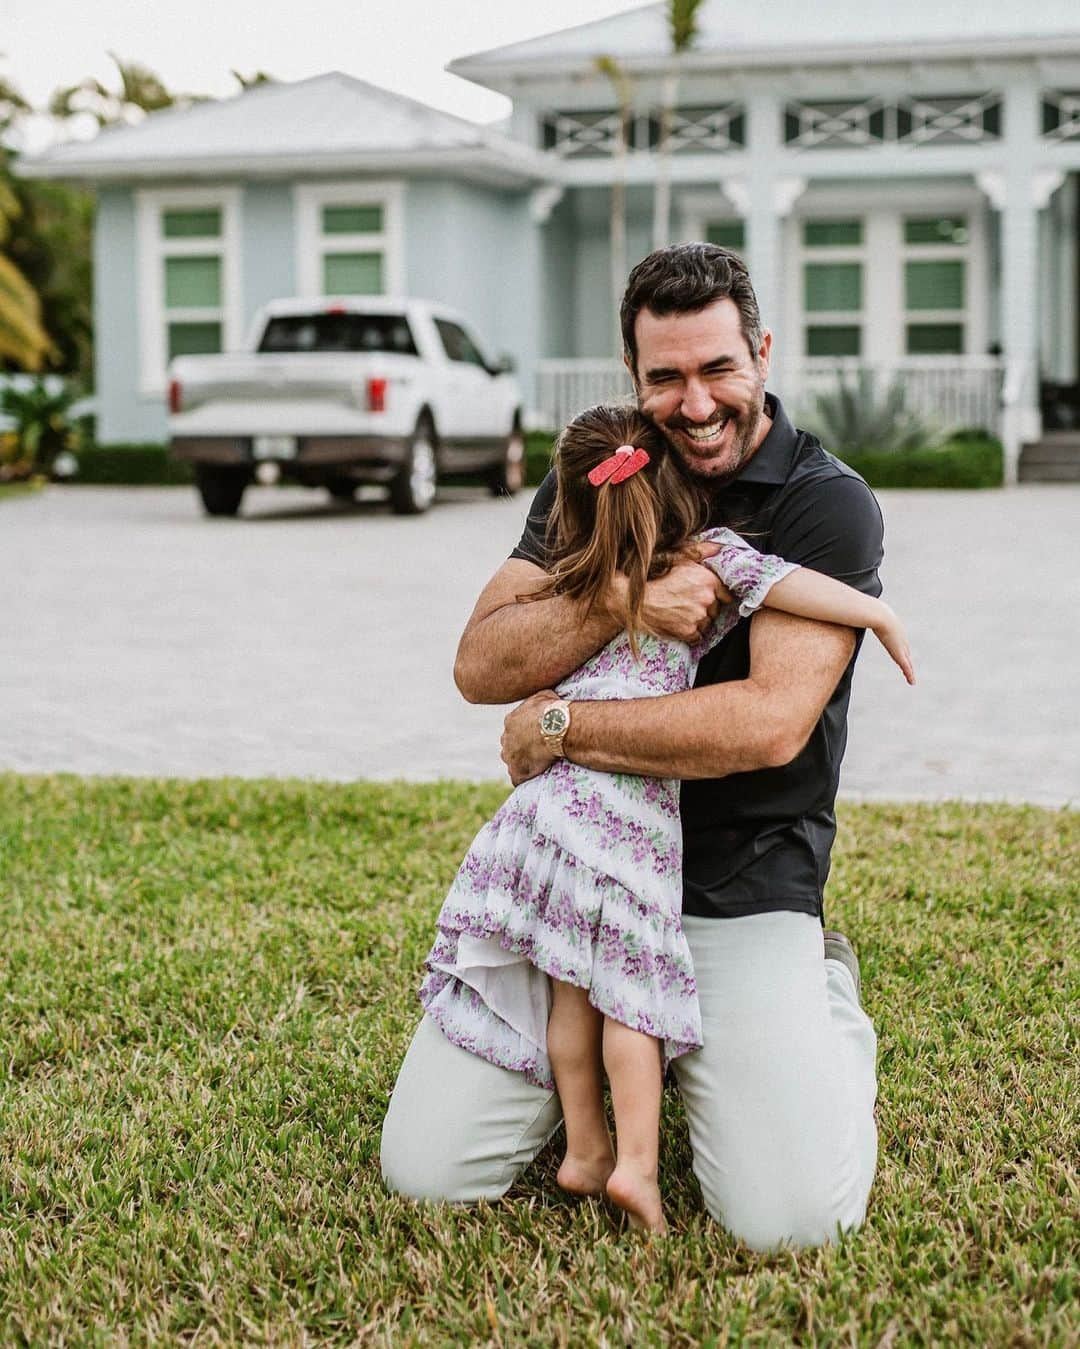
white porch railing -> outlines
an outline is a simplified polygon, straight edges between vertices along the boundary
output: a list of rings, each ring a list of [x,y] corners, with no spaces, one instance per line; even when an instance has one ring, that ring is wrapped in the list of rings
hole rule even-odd
[[[904,358],[894,363],[870,364],[857,358],[820,358],[807,361],[779,377],[776,388],[796,418],[813,410],[816,395],[836,391],[841,374],[852,385],[859,370],[873,370],[879,397],[897,377],[904,382],[907,407],[941,428],[982,427],[996,434],[1000,432],[1005,362],[994,356]],[[555,359],[538,361],[536,382],[538,422],[549,429],[561,429],[575,414],[598,402],[631,399],[633,387],[623,364],[613,359]]]
[[[904,386],[906,408],[945,430],[976,426],[994,433],[1000,431],[1004,361],[996,356],[970,356],[962,357],[906,357],[892,363],[871,363],[855,358],[820,358],[808,360],[797,370],[789,372],[780,391],[796,413],[812,413],[817,395],[835,392],[842,377],[852,387],[860,371],[869,370],[875,375],[875,389],[880,398],[897,378]]]
[[[536,369],[536,398],[539,423],[549,430],[559,430],[581,411],[598,403],[630,401],[633,396],[633,387],[625,367],[621,362],[613,359],[553,359],[537,361]]]

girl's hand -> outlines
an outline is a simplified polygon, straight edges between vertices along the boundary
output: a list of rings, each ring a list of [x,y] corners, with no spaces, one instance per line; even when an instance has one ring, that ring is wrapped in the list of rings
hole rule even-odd
[[[879,602],[884,613],[881,619],[872,625],[872,629],[890,656],[899,667],[910,686],[916,682],[908,639],[902,622],[892,609],[883,602]]]

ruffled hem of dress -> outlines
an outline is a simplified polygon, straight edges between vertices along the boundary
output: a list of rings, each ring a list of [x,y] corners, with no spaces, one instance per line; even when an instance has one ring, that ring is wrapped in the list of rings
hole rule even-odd
[[[427,961],[427,973],[420,990],[421,1003],[451,1041],[503,1067],[522,1072],[534,1084],[554,1089],[545,1048],[518,1031],[474,988],[445,966],[455,966],[461,936],[497,943],[501,951],[513,955],[550,978],[584,989],[590,1004],[603,1015],[661,1042],[665,1068],[672,1060],[701,1047],[703,1043],[692,972],[689,976],[689,991],[684,987],[683,996],[691,999],[695,1015],[689,1020],[631,1006],[625,999],[599,986],[593,977],[586,977],[539,949],[531,933],[512,938],[499,926],[476,921],[448,927],[439,922],[440,937]],[[481,1025],[488,1038],[484,1042]]]

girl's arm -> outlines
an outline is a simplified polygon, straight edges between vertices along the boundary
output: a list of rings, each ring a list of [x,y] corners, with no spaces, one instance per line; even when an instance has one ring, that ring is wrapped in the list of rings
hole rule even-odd
[[[800,565],[771,585],[763,601],[765,607],[774,608],[797,616],[851,627],[871,629],[903,673],[909,685],[916,683],[908,640],[902,622],[888,604],[879,599],[868,596],[833,578]]]

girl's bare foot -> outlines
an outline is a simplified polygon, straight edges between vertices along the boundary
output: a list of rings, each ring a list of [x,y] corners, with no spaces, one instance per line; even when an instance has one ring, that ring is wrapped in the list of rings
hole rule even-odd
[[[659,1188],[655,1179],[634,1171],[624,1164],[616,1167],[607,1179],[606,1192],[609,1199],[629,1215],[631,1226],[660,1234],[667,1233]]]
[[[571,1193],[584,1196],[599,1196],[605,1192],[605,1186],[615,1167],[614,1159],[611,1155],[591,1157],[577,1157],[567,1153],[557,1174],[557,1182],[560,1187]]]

